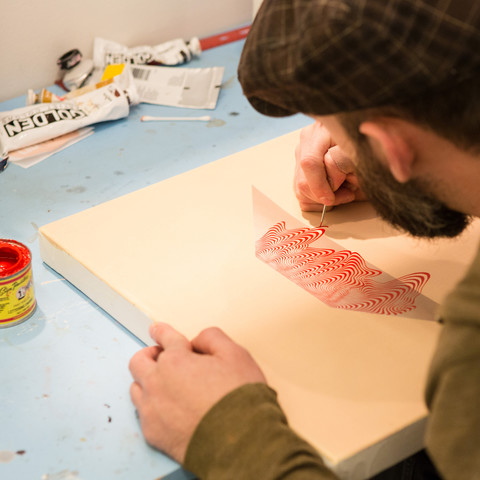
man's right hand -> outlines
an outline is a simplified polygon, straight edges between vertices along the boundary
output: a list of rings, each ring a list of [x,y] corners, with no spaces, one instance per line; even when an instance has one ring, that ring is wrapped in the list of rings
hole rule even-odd
[[[333,141],[330,133],[320,122],[317,121],[301,130],[300,141],[295,151],[296,163],[294,182],[295,194],[303,211],[321,211],[324,205],[332,206],[359,200],[365,200],[365,196],[360,189],[354,171],[354,164]]]

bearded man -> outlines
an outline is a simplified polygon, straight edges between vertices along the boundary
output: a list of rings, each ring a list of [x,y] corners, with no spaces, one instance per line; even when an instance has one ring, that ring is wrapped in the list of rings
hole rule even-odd
[[[297,150],[296,191],[302,209],[314,210],[367,197],[386,221],[418,237],[451,237],[460,234],[473,216],[480,217],[480,3],[470,0],[265,0],[247,38],[239,67],[239,78],[248,101],[261,113],[275,117],[303,113],[316,121],[304,130]],[[207,329],[191,342],[167,325],[153,325],[151,335],[159,343],[136,354],[130,365],[134,380],[131,391],[147,441],[176,459],[203,479],[335,479],[315,450],[291,430],[273,392],[250,355],[218,329]],[[426,387],[426,401],[430,414],[425,441],[427,451],[437,471],[421,478],[480,479],[480,253],[464,278],[443,303],[441,317],[444,325]],[[402,472],[397,478],[415,478]],[[208,390],[202,383],[208,377]]]

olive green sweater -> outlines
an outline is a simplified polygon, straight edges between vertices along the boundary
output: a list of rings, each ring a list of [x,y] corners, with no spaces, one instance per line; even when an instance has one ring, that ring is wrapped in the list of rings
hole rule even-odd
[[[252,384],[238,388],[219,401],[200,422],[189,444],[184,466],[203,480],[295,480],[316,479],[321,480],[336,479],[335,475],[326,468],[317,452],[291,429],[277,401],[275,392],[264,384]],[[480,479],[480,250],[466,277],[447,298],[442,310],[442,318],[445,323],[432,364],[426,391],[426,399],[430,414],[426,437],[427,450],[441,475],[448,480],[469,480]]]
[[[444,325],[430,371],[426,392],[426,400],[430,413],[426,437],[426,445],[430,455],[437,468],[446,479],[463,480],[480,479],[480,249],[467,275],[447,298],[441,312]]]

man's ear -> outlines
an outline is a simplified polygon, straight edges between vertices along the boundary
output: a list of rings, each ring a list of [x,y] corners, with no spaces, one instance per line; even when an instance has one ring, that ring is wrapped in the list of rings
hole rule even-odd
[[[399,122],[392,118],[379,118],[381,119],[362,122],[359,128],[360,132],[369,138],[371,146],[380,157],[385,159],[392,174],[397,181],[401,183],[405,183],[411,178],[413,161],[415,157],[414,152],[408,142],[404,132]]]

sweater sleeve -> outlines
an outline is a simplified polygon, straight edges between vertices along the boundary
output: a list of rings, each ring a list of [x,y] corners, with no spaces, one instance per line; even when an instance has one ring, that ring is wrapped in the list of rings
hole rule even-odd
[[[184,466],[202,480],[249,480],[253,479],[272,480],[278,479],[287,480],[311,479],[326,480],[333,480],[337,478],[323,463],[318,453],[307,442],[302,439],[288,426],[286,418],[276,399],[276,393],[265,384],[258,383],[242,386],[225,396],[206,414],[196,429],[187,450]]]
[[[445,323],[430,370],[426,393],[426,399],[430,412],[426,436],[426,446],[432,460],[443,477],[448,480],[480,479],[480,253],[465,278],[448,297],[442,309],[441,316]]]

